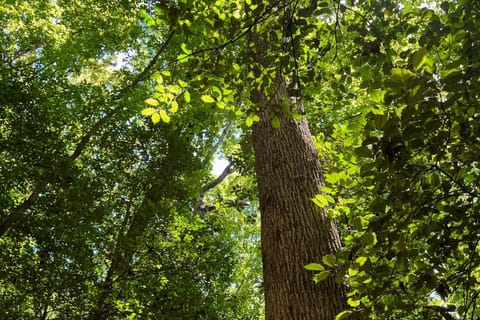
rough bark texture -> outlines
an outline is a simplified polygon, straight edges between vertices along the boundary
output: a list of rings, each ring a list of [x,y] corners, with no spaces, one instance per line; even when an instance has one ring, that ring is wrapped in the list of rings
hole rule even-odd
[[[336,226],[326,215],[325,211],[313,204],[312,198],[319,193],[323,182],[322,168],[306,119],[296,120],[287,115],[279,115],[279,106],[290,101],[281,72],[277,70],[274,89],[270,88],[267,98],[262,84],[252,92],[251,100],[259,109],[260,121],[253,125],[253,142],[256,161],[256,169],[261,215],[261,232],[266,320],[333,320],[337,314],[346,308],[345,288],[335,283],[333,276],[316,285],[312,278],[314,273],[303,269],[309,263],[321,261],[322,256],[337,251],[341,244]],[[266,56],[271,55],[268,40],[268,33],[252,29],[249,34],[250,52],[254,73],[259,77],[261,73],[259,69],[272,67]],[[274,128],[270,122],[274,113],[281,118],[281,128]],[[292,105],[291,108],[303,112],[302,105]]]
[[[311,199],[320,192],[323,181],[321,165],[306,120],[284,119],[280,129],[273,128],[270,123],[268,108],[260,113],[261,121],[253,126],[253,135],[261,215],[262,249],[266,314],[266,320],[294,320],[299,319],[331,320],[346,307],[343,286],[335,284],[332,277],[316,285],[312,280],[313,273],[303,269],[306,264],[319,261],[323,255],[334,252],[341,246],[336,226],[326,216],[324,211],[312,203]],[[264,99],[258,99],[260,104],[265,103]]]

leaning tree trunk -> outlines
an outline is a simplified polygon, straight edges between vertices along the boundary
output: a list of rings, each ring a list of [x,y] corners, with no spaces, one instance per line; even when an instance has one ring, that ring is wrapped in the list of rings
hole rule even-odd
[[[331,320],[346,307],[345,291],[342,285],[336,284],[332,276],[319,284],[312,282],[313,273],[303,269],[306,264],[320,261],[323,255],[337,251],[341,244],[336,226],[326,215],[325,211],[314,204],[311,199],[320,192],[323,182],[322,167],[305,118],[295,120],[286,115],[281,116],[281,128],[274,128],[270,122],[274,113],[273,107],[289,100],[284,80],[278,73],[276,79],[276,87],[272,96],[265,96],[263,87],[252,93],[252,102],[258,105],[260,121],[253,125],[253,142],[256,161],[256,169],[261,215],[261,232],[266,320]],[[265,57],[270,46],[265,41],[265,36],[252,31],[248,38],[256,45],[250,46],[250,55],[255,66],[268,67]],[[303,111],[301,106],[291,106]]]

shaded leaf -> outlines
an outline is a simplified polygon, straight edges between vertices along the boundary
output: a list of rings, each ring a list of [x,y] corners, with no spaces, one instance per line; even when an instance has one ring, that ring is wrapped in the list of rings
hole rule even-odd
[[[413,62],[412,60],[414,70],[418,70],[424,65],[427,60],[427,51],[425,48],[421,48],[415,53],[413,57]]]
[[[315,283],[318,283],[328,278],[330,274],[330,271],[328,270],[320,272],[319,273],[314,275],[313,279]]]
[[[271,122],[273,127],[276,128],[280,128],[280,119],[276,116],[273,117]]]
[[[336,258],[335,255],[331,254],[329,254],[327,255],[322,257],[322,262],[326,265],[330,267],[334,267],[336,262]]]

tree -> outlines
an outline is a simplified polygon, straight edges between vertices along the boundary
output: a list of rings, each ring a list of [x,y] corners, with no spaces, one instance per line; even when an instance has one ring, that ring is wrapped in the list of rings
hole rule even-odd
[[[270,88],[266,87],[265,80],[258,83],[258,89],[253,89],[251,101],[257,106],[259,119],[252,127],[253,147],[255,151],[255,164],[261,213],[262,247],[266,319],[332,319],[346,307],[345,291],[341,284],[336,284],[334,278],[330,277],[319,285],[313,282],[310,273],[305,271],[305,265],[322,257],[336,252],[341,245],[336,225],[327,216],[325,211],[314,204],[311,199],[319,194],[324,183],[322,167],[308,127],[306,118],[292,119],[290,114],[294,112],[300,114],[304,112],[300,97],[290,96],[286,86],[299,86],[299,83],[287,83],[283,74],[287,69],[276,61],[271,65],[270,55],[281,54],[289,54],[290,47],[295,51],[295,43],[289,38],[287,47],[275,52],[275,46],[269,43],[269,30],[263,30],[263,26],[257,26],[250,31],[250,51],[252,59],[250,65],[259,67],[256,77],[261,79],[262,71],[269,68],[274,70],[267,76],[272,84]],[[269,26],[281,29],[282,25],[275,19],[271,19]],[[286,28],[282,37],[288,38],[288,32],[295,32]],[[271,6],[271,3],[258,2],[258,6]],[[293,17],[283,17],[285,23],[290,23]]]
[[[0,317],[7,319],[151,319],[253,319],[262,317],[260,293],[265,293],[267,319],[376,319],[477,318],[480,271],[478,212],[479,61],[477,57],[480,35],[478,1],[296,1],[134,1],[44,0],[8,3],[0,10],[1,84],[4,94],[0,99]],[[263,285],[259,267],[257,205],[253,172],[255,168],[262,219]],[[231,165],[216,178],[210,172],[215,157],[225,157]]]
[[[188,27],[193,23],[198,31],[206,28],[205,36],[209,33],[208,23],[225,28],[225,34],[217,35],[223,42],[205,51],[200,40],[181,44],[185,54],[178,59],[182,60],[216,50],[224,50],[223,55],[234,61],[243,61],[242,68],[235,62],[238,72],[229,79],[220,80],[218,76],[222,74],[218,65],[225,66],[229,63],[218,58],[213,73],[209,78],[203,71],[200,89],[211,90],[217,97],[202,95],[202,100],[207,103],[215,103],[222,109],[229,105],[231,110],[237,109],[236,98],[241,93],[223,89],[237,86],[243,75],[241,69],[254,70],[246,76],[249,83],[246,91],[250,93],[247,122],[253,123],[252,135],[262,221],[262,249],[266,311],[266,319],[331,319],[346,307],[343,284],[335,282],[334,276],[318,285],[311,280],[312,274],[304,269],[305,265],[325,255],[335,253],[340,246],[340,239],[335,225],[326,215],[324,210],[316,206],[311,200],[321,189],[323,183],[322,168],[305,118],[299,115],[304,111],[300,102],[291,104],[290,99],[300,98],[289,94],[287,87],[298,86],[294,78],[287,81],[283,73],[296,57],[290,55],[290,49],[295,50],[294,30],[290,30],[287,25],[293,22],[295,5],[291,3],[257,1],[250,3],[245,13],[236,5],[217,2],[213,5],[214,18],[195,10],[195,6],[182,2],[167,9],[185,13],[189,20]],[[236,36],[230,28],[242,13],[247,17]],[[248,35],[248,41],[242,40],[245,47],[239,49],[237,41]],[[201,60],[201,69],[208,70],[208,60]],[[287,45],[279,43],[280,38],[287,38]],[[235,43],[237,47],[230,51],[227,45]],[[285,11],[281,16],[274,15],[275,11]],[[298,120],[291,119],[291,114],[296,114]],[[229,34],[234,34],[231,40],[225,37]],[[284,59],[279,59],[274,55],[283,55]],[[187,31],[186,39],[192,39]],[[218,82],[219,88],[212,85]],[[178,21],[184,21],[180,15]],[[200,48],[191,48],[196,44]],[[197,82],[191,82],[193,88]]]

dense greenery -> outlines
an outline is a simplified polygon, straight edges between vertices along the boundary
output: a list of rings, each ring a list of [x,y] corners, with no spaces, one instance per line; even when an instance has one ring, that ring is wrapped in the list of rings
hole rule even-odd
[[[249,319],[258,317],[260,307],[257,226],[252,181],[247,177],[230,177],[224,186],[206,199],[215,208],[202,215],[195,211],[201,189],[210,182],[210,168],[218,138],[226,120],[208,107],[185,110],[175,118],[175,125],[154,126],[139,113],[152,86],[147,77],[158,60],[150,47],[165,51],[166,39],[150,33],[138,19],[139,5],[123,1],[99,3],[95,1],[28,1],[2,4],[1,24],[2,66],[0,76],[2,90],[1,105],[1,178],[2,236],[0,242],[0,319],[72,319],[99,318],[100,310],[111,319],[143,318],[160,319],[229,318]],[[234,187],[242,190],[235,199],[229,200]],[[234,147],[234,130],[225,133]],[[239,205],[240,201],[248,201],[249,207]]]
[[[353,313],[372,319],[475,319],[480,317],[480,208],[479,197],[480,165],[480,4],[477,0],[437,1],[305,1],[128,1],[52,0],[5,1],[0,8],[0,208],[0,318],[14,319],[262,319],[262,288],[258,217],[250,128],[258,120],[258,107],[250,102],[251,91],[262,86],[268,95],[274,93],[279,72],[286,79],[292,102],[301,100],[324,166],[326,187],[313,201],[338,222],[344,248],[335,255],[320,257],[307,266],[317,282],[331,275],[347,285],[349,310],[338,316],[340,320]],[[249,32],[254,30],[271,45],[264,58],[269,68],[252,65],[249,55]],[[278,127],[284,114],[299,119],[302,115],[288,103],[278,103],[271,124]],[[217,157],[224,157],[232,164],[217,178],[210,172]]]

